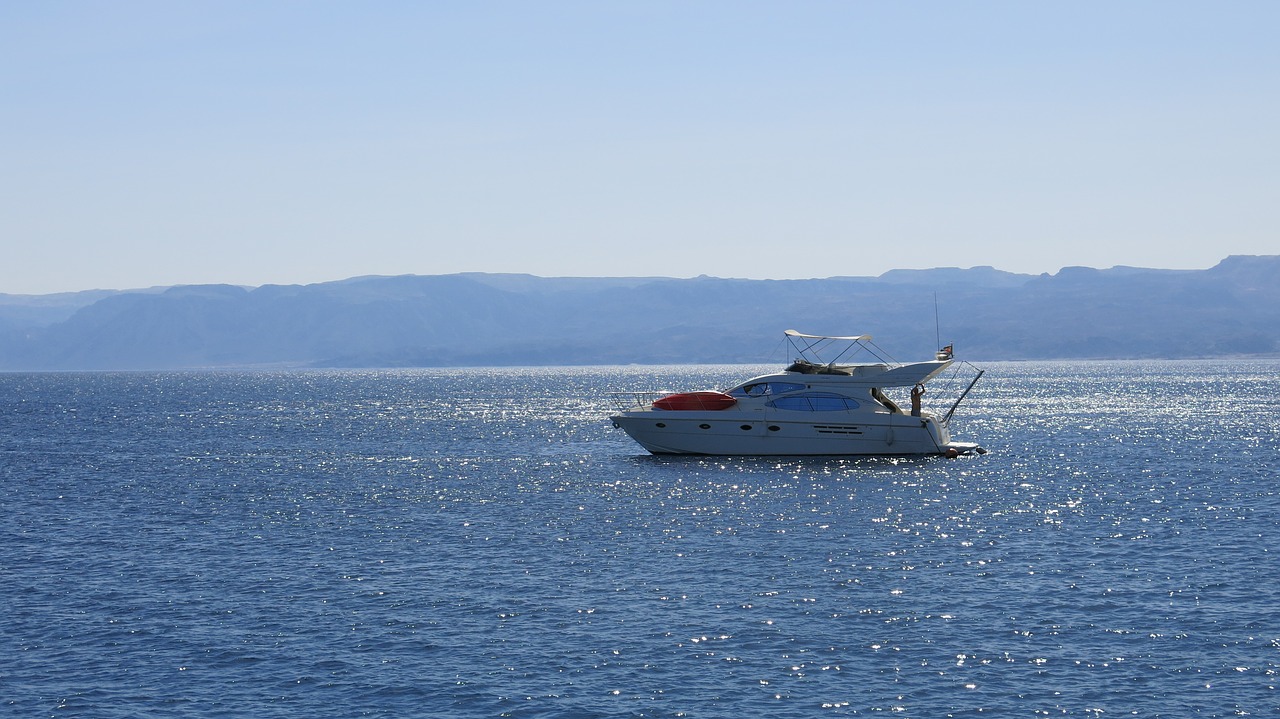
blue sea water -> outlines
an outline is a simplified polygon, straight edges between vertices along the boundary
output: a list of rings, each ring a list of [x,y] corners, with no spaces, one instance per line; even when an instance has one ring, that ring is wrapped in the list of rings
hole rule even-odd
[[[0,715],[18,717],[411,717],[1275,716],[1280,710],[1280,361],[1005,363],[993,365],[952,424],[957,439],[981,442],[991,453],[954,459],[652,458],[608,422],[607,392],[638,388],[711,389],[773,367],[688,367],[47,374],[0,374]]]

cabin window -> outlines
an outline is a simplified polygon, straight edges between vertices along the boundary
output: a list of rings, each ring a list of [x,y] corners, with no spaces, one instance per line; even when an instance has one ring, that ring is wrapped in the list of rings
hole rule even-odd
[[[739,397],[756,397],[776,395],[805,389],[806,385],[798,383],[784,382],[759,382],[740,386],[729,391],[729,395]]]
[[[777,409],[797,411],[845,411],[858,409],[860,405],[857,400],[833,393],[825,392],[812,392],[777,398],[767,405]]]

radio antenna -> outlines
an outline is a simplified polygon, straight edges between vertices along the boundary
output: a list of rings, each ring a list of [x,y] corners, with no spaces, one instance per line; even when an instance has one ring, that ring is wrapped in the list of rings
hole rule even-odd
[[[934,294],[935,316],[935,321],[936,347],[941,347],[940,336],[940,327],[938,305],[937,294],[935,290]]]

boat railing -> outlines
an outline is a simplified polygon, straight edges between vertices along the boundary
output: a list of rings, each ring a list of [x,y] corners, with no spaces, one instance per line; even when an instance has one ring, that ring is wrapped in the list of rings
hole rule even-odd
[[[631,390],[633,391],[612,392],[608,395],[614,408],[619,411],[630,411],[650,408],[653,402],[673,393],[669,390]]]

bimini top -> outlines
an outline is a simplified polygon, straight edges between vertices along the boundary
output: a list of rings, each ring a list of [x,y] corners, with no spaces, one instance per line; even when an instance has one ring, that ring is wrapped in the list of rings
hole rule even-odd
[[[868,341],[872,340],[872,336],[868,334],[856,336],[834,336],[816,335],[801,333],[793,329],[789,329],[784,332],[785,336],[809,339],[821,340],[858,341]]]
[[[873,344],[871,334],[848,336],[833,336],[802,333],[792,328],[784,331],[787,343],[799,355],[795,367],[807,367],[822,373],[848,374],[835,364],[848,354],[867,351],[883,364],[898,364],[890,359]],[[826,370],[815,370],[819,366],[826,365]],[[792,371],[806,371],[803,369],[796,369]]]
[[[926,381],[951,364],[950,352],[944,359],[940,353],[935,360],[903,364],[892,358],[874,343],[870,334],[851,336],[833,336],[802,333],[795,330],[784,331],[787,342],[799,356],[784,370],[789,374],[848,376],[858,383],[873,382],[878,386],[908,386]],[[871,355],[875,361],[854,363],[854,355],[864,351]]]

